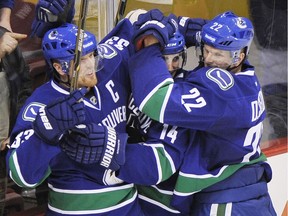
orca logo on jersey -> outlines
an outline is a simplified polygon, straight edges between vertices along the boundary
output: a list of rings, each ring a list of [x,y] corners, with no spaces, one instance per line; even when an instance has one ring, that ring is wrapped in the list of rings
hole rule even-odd
[[[107,168],[109,167],[112,160],[113,155],[114,155],[116,144],[117,136],[115,130],[112,128],[107,127],[107,132],[108,137],[107,138],[106,149],[104,151],[104,155],[101,161],[100,165],[101,165]]]
[[[207,78],[208,78],[217,84],[220,88],[221,89],[225,91],[231,88],[234,84],[234,79],[232,75],[227,71],[223,69],[217,68],[211,68],[213,69],[209,69],[206,73]]]
[[[47,116],[44,108],[46,107],[41,107],[39,110],[39,114],[43,123],[43,124],[45,128],[45,129],[50,130],[54,129],[53,128],[49,121],[48,117]]]

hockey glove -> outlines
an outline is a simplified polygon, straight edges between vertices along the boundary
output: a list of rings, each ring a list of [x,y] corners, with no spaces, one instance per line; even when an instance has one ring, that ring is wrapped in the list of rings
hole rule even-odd
[[[143,48],[143,41],[147,35],[152,35],[157,38],[162,48],[163,47],[165,46],[178,28],[177,19],[175,15],[171,14],[167,17],[165,17],[161,11],[157,9],[153,9],[144,14],[140,14],[138,19],[134,24],[134,34],[132,40],[134,42],[136,50],[137,51]]]
[[[68,23],[72,22],[75,12],[74,3],[75,5],[75,0],[39,0],[39,1],[36,6],[35,13],[35,17],[32,24],[32,30],[31,37],[35,35],[36,35],[41,38],[42,38],[47,31],[51,29],[59,26],[65,22],[69,22]]]
[[[79,102],[79,100],[83,97],[87,90],[86,88],[82,88],[81,90],[77,90],[72,93],[67,97],[61,98],[55,102],[51,103],[44,107],[41,107],[38,112],[33,123],[33,128],[37,136],[39,137],[47,143],[53,145],[57,145],[63,133],[74,127],[76,125],[82,123],[85,119],[84,105],[83,101]]]
[[[87,125],[79,125],[72,129],[69,134],[65,134],[63,138],[60,143],[60,146],[67,156],[73,160],[79,163],[86,164],[90,164],[97,163],[104,167],[115,171],[119,169],[121,165],[123,165],[125,161],[125,149],[128,136],[124,133],[117,133],[113,128],[102,126],[97,125],[92,123]]]
[[[179,30],[182,35],[184,36],[187,48],[188,47],[195,46],[197,41],[196,40],[196,34],[197,32],[202,30],[202,26],[203,26],[209,21],[204,19],[199,18],[195,18],[183,17],[179,16],[181,17],[178,17]]]

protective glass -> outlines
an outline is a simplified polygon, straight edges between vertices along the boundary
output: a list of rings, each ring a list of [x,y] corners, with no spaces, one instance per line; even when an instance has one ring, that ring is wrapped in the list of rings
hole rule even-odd
[[[94,53],[95,63],[95,72],[97,72],[101,70],[102,68],[103,70],[104,64],[104,56],[101,50],[102,49],[97,49],[97,51],[96,49]]]

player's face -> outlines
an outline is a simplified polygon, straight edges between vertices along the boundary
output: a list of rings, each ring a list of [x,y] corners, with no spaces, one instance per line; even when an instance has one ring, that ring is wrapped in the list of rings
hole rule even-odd
[[[204,65],[207,66],[212,67],[216,67],[224,69],[228,68],[231,64],[232,63],[232,59],[230,55],[230,52],[228,51],[221,50],[214,48],[211,46],[204,44],[203,50],[204,58]]]
[[[163,55],[163,57],[166,63],[168,69],[172,76],[174,76],[176,72],[180,67],[181,66],[181,62],[180,62],[182,59],[181,53],[176,53],[178,54]]]
[[[98,81],[96,76],[95,67],[95,60],[94,53],[92,52],[82,57],[81,56],[80,66],[80,70],[78,80],[78,87],[94,87],[97,83]]]

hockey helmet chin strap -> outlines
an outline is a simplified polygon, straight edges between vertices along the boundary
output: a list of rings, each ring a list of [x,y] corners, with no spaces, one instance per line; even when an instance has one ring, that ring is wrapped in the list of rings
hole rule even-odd
[[[69,78],[69,74],[66,74],[68,79],[68,81],[64,81],[60,78],[60,74],[55,71],[54,70],[53,75],[54,80],[60,84],[62,83],[63,84],[69,88],[71,85],[70,79]]]

